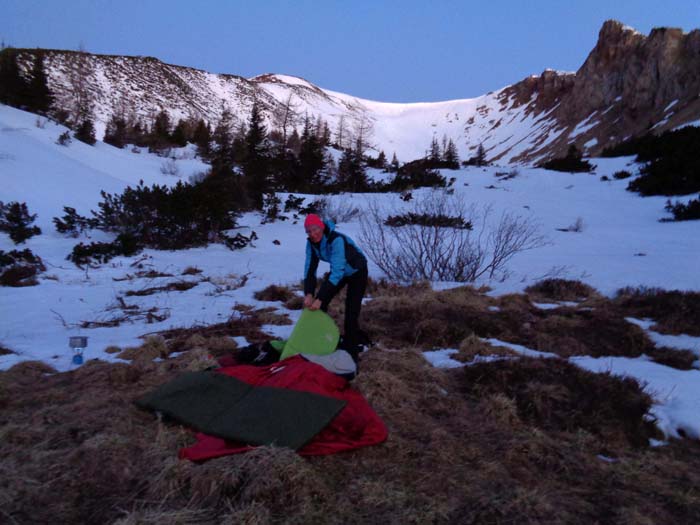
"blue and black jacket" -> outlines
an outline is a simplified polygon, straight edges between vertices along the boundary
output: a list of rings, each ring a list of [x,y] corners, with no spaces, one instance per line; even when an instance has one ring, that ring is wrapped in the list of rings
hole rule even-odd
[[[335,224],[329,220],[324,220],[324,234],[318,243],[313,243],[307,239],[304,275],[304,294],[313,294],[317,285],[316,275],[319,259],[330,263],[330,275],[322,284],[316,297],[324,303],[328,302],[334,295],[341,280],[354,274],[361,269],[366,269],[367,261],[364,254],[351,238],[335,230]]]

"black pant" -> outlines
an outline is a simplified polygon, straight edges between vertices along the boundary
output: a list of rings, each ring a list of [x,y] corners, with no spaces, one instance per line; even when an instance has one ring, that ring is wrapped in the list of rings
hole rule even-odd
[[[362,304],[362,300],[366,289],[368,276],[367,266],[364,266],[351,276],[341,279],[333,294],[321,305],[321,309],[326,313],[330,302],[337,293],[347,284],[347,292],[345,306],[344,333],[344,346],[348,349],[354,349],[359,343],[363,342],[362,332],[359,327],[359,317]]]

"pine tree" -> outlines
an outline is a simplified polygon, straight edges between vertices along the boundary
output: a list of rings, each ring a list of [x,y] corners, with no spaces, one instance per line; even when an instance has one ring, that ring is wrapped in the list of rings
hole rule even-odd
[[[0,53],[0,102],[11,106],[21,108],[26,105],[25,95],[28,90],[28,84],[24,79],[21,74],[17,59],[19,52],[13,48],[5,48]]]
[[[125,119],[116,115],[112,115],[106,126],[103,142],[107,143],[119,148],[123,148],[127,144],[128,138],[128,131]]]
[[[44,54],[37,50],[36,56],[32,68],[32,76],[28,86],[28,107],[34,112],[45,115],[48,113],[53,103],[53,97],[48,88],[47,78],[44,67]]]
[[[322,143],[315,130],[311,130],[311,125],[307,117],[304,124],[304,128],[301,139],[299,158],[299,171],[298,186],[295,191],[317,190],[320,182],[320,174],[324,167],[324,152]]]
[[[209,125],[200,119],[197,124],[193,133],[193,141],[197,148],[197,154],[203,159],[208,159],[211,151],[211,131]]]
[[[435,162],[439,162],[441,157],[440,151],[440,147],[437,139],[434,136],[432,139],[428,156],[429,160]]]
[[[150,149],[154,151],[161,151],[170,145],[171,129],[171,124],[169,115],[165,110],[161,110],[156,116],[153,123],[150,134]]]
[[[483,146],[484,145],[480,143],[478,147],[477,152],[474,163],[475,165],[480,167],[486,165],[486,157],[485,150]]]
[[[176,146],[183,147],[187,145],[188,141],[188,128],[187,124],[184,120],[180,119],[177,124],[172,133],[170,137],[170,142]]]
[[[344,151],[338,165],[338,182],[340,189],[348,191],[357,192],[365,191],[368,186],[368,182],[365,170],[360,153],[362,148],[358,143],[354,149],[348,148]]]
[[[390,172],[394,172],[394,173],[398,172],[400,166],[395,152],[394,152],[389,170]]]
[[[253,104],[244,143],[244,152],[243,171],[252,205],[257,209],[262,209],[264,192],[268,189],[269,181],[268,173],[269,155],[266,138],[266,130],[259,104],[256,98]]]
[[[386,156],[383,150],[381,150],[377,158],[376,162],[376,166],[380,169],[386,169],[387,165],[387,161]]]
[[[37,215],[29,213],[26,203],[15,202],[11,202],[6,205],[0,202],[0,231],[8,233],[15,244],[20,244],[32,236],[41,234],[40,228],[36,226],[30,226],[36,219]]]
[[[234,142],[233,131],[234,125],[233,114],[226,107],[223,111],[220,119],[211,137],[213,145],[209,152],[208,159],[212,166],[212,170],[216,173],[230,173],[234,162]],[[201,129],[202,139],[206,136]]]
[[[87,118],[81,122],[74,134],[75,138],[89,145],[93,145],[96,143],[95,130],[93,122],[91,118]]]
[[[444,155],[444,162],[452,169],[459,169],[459,157],[456,146],[451,138],[450,138],[447,144]]]

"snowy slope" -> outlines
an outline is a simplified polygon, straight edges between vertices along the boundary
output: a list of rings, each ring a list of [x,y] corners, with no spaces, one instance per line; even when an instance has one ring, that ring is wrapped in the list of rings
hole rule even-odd
[[[103,351],[109,345],[127,346],[139,344],[143,334],[171,328],[214,323],[227,319],[237,303],[258,305],[252,294],[271,284],[297,284],[303,269],[305,238],[302,226],[290,220],[262,225],[257,214],[244,215],[241,225],[255,230],[260,238],[252,247],[232,252],[220,245],[181,251],[147,251],[136,257],[115,259],[100,269],[80,270],[64,259],[78,240],[61,237],[53,229],[51,220],[67,204],[85,213],[98,203],[100,189],[115,192],[142,179],[147,183],[173,183],[179,178],[160,174],[161,158],[143,152],[139,154],[98,143],[93,148],[75,141],[65,148],[54,143],[64,128],[49,123],[37,128],[35,115],[0,105],[0,201],[26,201],[44,233],[22,244],[41,256],[48,268],[37,287],[0,288],[0,344],[16,353],[0,357],[0,368],[5,369],[22,360],[42,359],[62,371],[71,368],[67,337],[80,334],[89,336],[88,358],[116,359]],[[516,177],[505,181],[495,175],[500,168],[472,168],[443,174],[455,178],[455,193],[469,203],[492,205],[497,216],[504,210],[527,216],[540,225],[551,244],[518,255],[509,266],[510,274],[500,282],[480,281],[491,286],[493,295],[519,291],[546,276],[579,279],[609,295],[622,286],[655,286],[667,289],[700,290],[697,262],[700,246],[696,222],[660,223],[666,198],[658,197],[641,198],[625,190],[628,181],[601,181],[599,177],[629,167],[630,158],[596,159],[596,174],[570,174],[523,168]],[[655,414],[662,414],[669,430],[675,423],[687,429],[690,435],[700,434],[700,410],[690,410],[700,403],[700,393],[687,380],[698,371],[664,373],[657,383],[669,402],[659,399]],[[178,281],[193,281],[198,285],[186,291],[127,297],[127,302],[145,309],[154,308],[167,319],[149,324],[143,319],[110,328],[80,329],[81,321],[103,321],[114,317],[116,303],[126,292]],[[395,195],[348,194],[330,197],[333,204],[363,208],[375,199],[384,210],[406,205]],[[661,377],[658,366],[619,359],[609,363],[616,373],[629,373],[643,379]],[[181,179],[205,168],[199,160],[177,160]],[[142,269],[171,273],[172,277],[136,278],[135,260],[139,260]],[[338,225],[340,230],[359,237],[359,224],[356,220]],[[181,275],[188,266],[200,267],[209,282],[195,275]],[[581,360],[581,366],[603,370],[607,361]],[[269,333],[284,337],[290,333],[291,326],[269,327]],[[16,249],[7,234],[0,234],[0,250]],[[559,232],[574,223],[580,218],[584,228],[579,232]],[[685,339],[682,345],[700,353],[699,341]],[[683,387],[670,395],[675,375]],[[381,278],[379,269],[370,263],[370,275]],[[94,233],[94,239],[106,238],[107,234]],[[293,320],[299,313],[287,312]],[[675,405],[683,415],[673,413]],[[239,288],[243,276],[248,280]]]

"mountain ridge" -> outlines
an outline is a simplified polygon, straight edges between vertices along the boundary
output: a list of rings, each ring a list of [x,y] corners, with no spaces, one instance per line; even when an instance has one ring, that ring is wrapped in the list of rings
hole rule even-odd
[[[572,142],[589,155],[599,154],[605,146],[648,131],[661,132],[700,119],[700,29],[687,33],[675,28],[656,28],[647,36],[614,20],[604,22],[596,45],[576,73],[547,70],[480,97],[433,102],[398,103],[374,101],[322,88],[301,77],[287,74],[265,73],[248,79],[234,74],[213,73],[188,66],[172,65],[150,56],[99,55],[76,51],[40,50],[44,57],[49,87],[55,98],[55,107],[69,111],[75,101],[75,76],[80,76],[90,96],[99,137],[112,113],[131,113],[149,123],[160,110],[168,111],[172,119],[201,118],[214,125],[226,107],[242,123],[246,121],[255,98],[262,104],[269,129],[277,127],[277,117],[288,101],[295,105],[298,127],[304,115],[325,120],[334,134],[343,124],[348,127],[347,139],[360,128],[372,129],[372,149],[396,154],[403,162],[424,156],[433,137],[453,139],[462,159],[470,157],[481,143],[490,161],[513,164],[533,164],[565,153]],[[22,69],[28,75],[38,50],[18,50]]]

